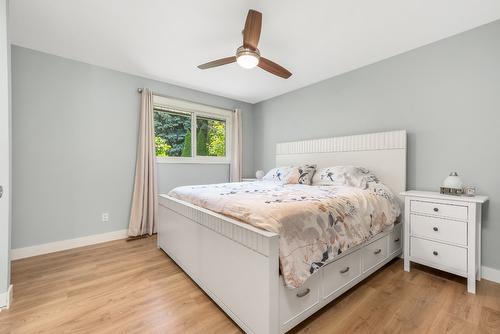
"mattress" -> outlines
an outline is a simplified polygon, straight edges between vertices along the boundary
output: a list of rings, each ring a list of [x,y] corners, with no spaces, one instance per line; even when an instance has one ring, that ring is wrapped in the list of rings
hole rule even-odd
[[[280,269],[287,287],[292,288],[299,287],[320,268],[348,249],[368,241],[375,235],[392,227],[400,212],[399,204],[392,193],[384,186],[378,183],[365,189],[347,186],[316,186],[297,184],[283,184],[272,181],[257,181],[253,182],[228,183],[179,187],[172,190],[170,196],[230,217],[251,225],[280,235]]]

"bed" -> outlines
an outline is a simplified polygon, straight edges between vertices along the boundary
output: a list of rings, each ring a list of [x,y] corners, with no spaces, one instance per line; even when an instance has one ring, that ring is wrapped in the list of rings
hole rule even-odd
[[[278,230],[272,228],[262,229],[258,223],[252,225],[247,222],[260,222],[255,215],[245,223],[244,215],[239,217],[234,207],[230,215],[215,212],[227,212],[215,206],[211,207],[202,201],[197,202],[190,197],[188,188],[174,196],[160,195],[160,217],[158,231],[158,244],[246,333],[284,333],[333,300],[401,253],[401,223],[381,228],[360,243],[343,248],[330,259],[314,266],[310,263],[296,275],[289,275],[290,270],[282,265],[280,275],[280,254],[283,261],[283,244]],[[406,188],[406,131],[393,131],[381,133],[311,140],[278,144],[276,148],[276,166],[297,165],[314,162],[319,168],[342,165],[353,165],[362,166],[372,171],[397,195]],[[239,184],[221,186],[221,196],[228,195],[228,190],[238,194]],[[241,185],[242,192],[269,187],[259,183],[252,185]],[[222,202],[221,208],[231,202]],[[289,237],[281,232],[282,239]],[[267,224],[261,220],[260,224]]]

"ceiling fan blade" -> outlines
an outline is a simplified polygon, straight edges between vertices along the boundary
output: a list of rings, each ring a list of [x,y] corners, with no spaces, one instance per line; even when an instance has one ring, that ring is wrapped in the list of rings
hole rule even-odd
[[[273,74],[283,78],[287,79],[293,74],[281,66],[261,56],[259,62],[258,66],[263,69]]]
[[[198,68],[201,69],[206,69],[220,66],[232,63],[236,61],[236,57],[235,56],[231,56],[231,57],[222,58],[220,59],[205,63],[205,64],[198,65]]]
[[[246,20],[245,25],[243,32],[243,46],[247,48],[256,49],[259,41],[261,31],[262,21],[262,13],[254,10],[249,10]]]

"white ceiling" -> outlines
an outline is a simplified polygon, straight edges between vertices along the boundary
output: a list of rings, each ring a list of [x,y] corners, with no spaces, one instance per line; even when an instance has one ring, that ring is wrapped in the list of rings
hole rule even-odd
[[[270,98],[467,30],[500,18],[500,0],[494,0],[290,0],[97,0],[11,0],[10,5],[10,30],[12,43],[18,45],[117,70],[253,103]],[[196,65],[215,59],[232,55],[241,43],[241,32],[249,8],[263,12],[263,27],[259,45],[262,55],[289,69],[294,75],[288,80],[281,79],[259,69],[245,70],[234,64],[207,70],[199,70]]]

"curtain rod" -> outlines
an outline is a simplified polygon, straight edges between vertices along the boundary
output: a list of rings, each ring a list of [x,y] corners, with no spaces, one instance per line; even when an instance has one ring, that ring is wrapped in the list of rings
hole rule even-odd
[[[216,106],[206,105],[206,106],[229,111],[235,112],[235,109],[229,109],[221,107]],[[153,95],[159,96],[167,98],[175,99],[177,98],[173,98],[169,96],[158,94],[152,92]],[[137,91],[141,95],[144,89],[142,88],[138,88]],[[187,101],[186,102],[202,104],[202,103]],[[178,100],[183,100],[181,99],[176,99]],[[183,101],[185,101],[184,99]],[[203,105],[205,105],[204,103]]]

